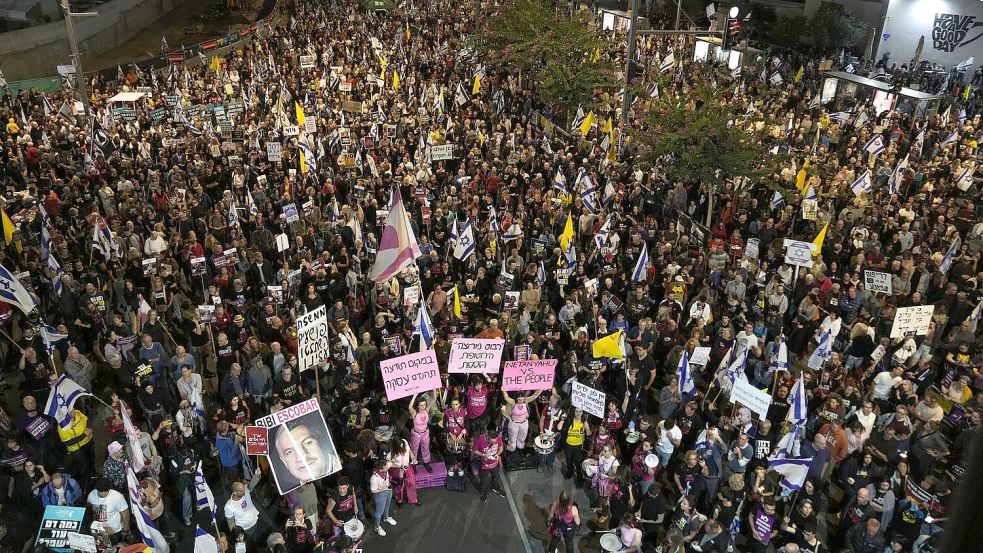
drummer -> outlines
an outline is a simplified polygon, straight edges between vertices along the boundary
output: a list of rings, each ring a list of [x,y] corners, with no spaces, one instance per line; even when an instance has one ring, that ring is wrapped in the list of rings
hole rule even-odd
[[[336,488],[328,491],[328,500],[325,512],[326,516],[330,521],[332,526],[332,534],[335,538],[340,535],[345,524],[354,518],[358,516],[359,512],[355,494],[347,476],[339,476]]]
[[[557,437],[564,427],[567,415],[566,411],[560,407],[558,393],[555,388],[549,397],[547,405],[543,407],[540,416],[541,435],[536,438],[537,449],[540,454],[538,472],[548,471],[553,474],[556,456],[555,447]]]
[[[605,446],[598,458],[597,470],[592,477],[592,484],[599,497],[608,497],[612,493],[620,464],[615,453],[614,445],[610,444]]]
[[[623,517],[620,525],[616,528],[615,533],[621,543],[621,549],[616,553],[638,553],[641,551],[642,537],[642,531],[636,527],[634,514],[629,513]]]
[[[463,475],[462,461],[466,458],[467,434],[467,411],[462,405],[460,398],[456,396],[450,400],[449,406],[445,410],[443,419],[438,423],[444,427],[447,456],[448,475],[453,476],[456,471]]]

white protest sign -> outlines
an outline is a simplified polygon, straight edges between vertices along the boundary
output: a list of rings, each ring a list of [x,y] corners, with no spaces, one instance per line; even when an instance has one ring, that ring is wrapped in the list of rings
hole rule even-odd
[[[410,286],[403,289],[404,295],[404,306],[416,305],[419,301],[420,295],[420,288],[417,286]]]
[[[810,242],[806,242],[784,239],[784,247],[786,248],[785,257],[785,263],[793,265],[802,266],[809,268],[813,266],[812,254],[814,245]]]
[[[763,419],[767,417],[768,412],[772,399],[771,395],[763,391],[756,388],[744,378],[737,378],[734,383],[730,396],[730,403],[738,403],[749,408],[753,412],[757,414]]]
[[[498,373],[504,346],[504,339],[455,338],[452,342],[448,360],[448,373]]]
[[[315,118],[311,117],[312,118],[306,118],[304,124],[305,132],[310,133],[317,133],[317,122]]]
[[[888,273],[864,270],[864,274],[865,288],[870,291],[877,292],[882,292],[888,294],[892,294],[892,275]]]
[[[751,259],[757,259],[759,256],[760,243],[758,238],[750,238],[747,242],[745,249],[744,256]]]
[[[281,252],[285,251],[290,248],[288,235],[285,233],[276,235],[275,239],[276,243],[277,251]]]
[[[434,161],[453,159],[453,152],[454,144],[445,144],[443,145],[436,145],[431,148],[431,159]]]
[[[690,365],[704,366],[708,363],[711,350],[711,347],[696,347],[689,359]]]
[[[571,401],[573,406],[582,410],[592,415],[603,418],[605,413],[606,395],[605,393],[578,382],[574,381],[572,384]]]
[[[296,125],[289,125],[283,127],[283,131],[284,135],[289,136],[295,136],[299,135],[299,127]]]
[[[273,161],[280,161],[282,157],[282,145],[278,142],[273,142],[271,141],[266,143],[266,148],[267,156],[268,160]]]
[[[68,546],[75,551],[80,551],[88,553],[97,553],[96,541],[94,536],[72,532],[68,534]]]
[[[919,306],[902,307],[897,309],[890,334],[890,338],[897,338],[913,331],[916,335],[923,335],[927,333],[928,327],[934,312],[934,305],[923,305]]]
[[[326,307],[322,305],[316,309],[300,316],[297,322],[298,360],[298,372],[302,372],[317,366],[321,360],[328,357],[330,353],[330,341],[328,335],[328,329]]]
[[[300,57],[300,65],[302,69],[314,68],[316,63],[316,56],[312,55],[304,55]]]

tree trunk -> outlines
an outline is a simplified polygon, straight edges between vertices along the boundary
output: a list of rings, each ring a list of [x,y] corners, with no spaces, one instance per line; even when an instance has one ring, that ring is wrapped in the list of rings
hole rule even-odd
[[[713,188],[708,186],[708,199],[706,221],[706,225],[707,229],[711,229],[711,224],[713,213]]]

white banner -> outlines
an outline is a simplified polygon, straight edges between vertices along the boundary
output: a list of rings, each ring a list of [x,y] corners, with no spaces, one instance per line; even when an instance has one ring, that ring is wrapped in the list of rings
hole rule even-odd
[[[575,381],[572,384],[571,402],[574,407],[579,408],[592,415],[603,418],[605,413],[606,395],[605,393]]]
[[[453,152],[454,144],[446,144],[444,145],[436,145],[431,148],[431,159],[434,161],[454,159]]]
[[[326,307],[322,305],[316,309],[300,316],[297,323],[298,357],[298,373],[315,367],[324,359],[330,355],[330,341],[328,335],[328,328],[326,312]]]
[[[888,273],[864,270],[865,289],[875,292],[880,292],[888,294],[892,294],[892,275]]]
[[[743,378],[739,378],[735,380],[730,397],[730,403],[738,403],[749,408],[753,412],[757,414],[763,419],[767,417],[768,411],[772,400],[772,396],[766,392],[756,388]]]
[[[902,307],[897,309],[890,334],[891,339],[899,337],[913,331],[916,335],[923,335],[927,333],[928,327],[934,312],[934,305],[923,305],[921,306]]]

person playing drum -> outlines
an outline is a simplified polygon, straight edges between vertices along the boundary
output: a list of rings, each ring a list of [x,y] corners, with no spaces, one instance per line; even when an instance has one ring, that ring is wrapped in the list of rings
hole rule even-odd
[[[640,553],[642,542],[642,531],[635,526],[635,516],[630,513],[624,516],[620,524],[615,531],[615,532],[621,543],[622,549],[616,553]]]
[[[531,395],[521,395],[514,400],[502,389],[502,395],[506,404],[502,407],[505,415],[508,419],[508,439],[506,447],[506,451],[513,452],[517,449],[521,451],[524,450],[529,428],[529,403],[535,401],[542,391],[537,391]]]
[[[554,472],[555,455],[555,440],[564,427],[567,414],[559,405],[559,395],[555,389],[540,414],[541,435],[537,438],[537,448],[542,447],[537,472],[543,472],[547,470],[551,473]]]
[[[598,459],[597,469],[592,478],[592,484],[599,497],[606,497],[610,496],[613,490],[615,481],[620,463],[615,454],[614,445],[605,445]]]
[[[358,516],[358,503],[348,477],[340,476],[337,482],[337,489],[328,491],[328,500],[325,513],[331,524],[333,537],[337,537],[341,534],[344,524]]]
[[[467,441],[467,411],[462,405],[459,397],[453,397],[444,412],[444,417],[440,424],[444,426],[447,453],[448,475],[453,475],[456,470],[463,474],[462,462],[465,456]]]

